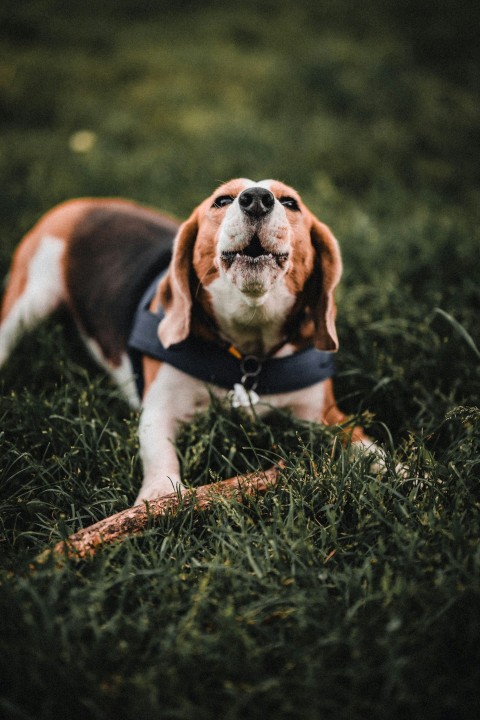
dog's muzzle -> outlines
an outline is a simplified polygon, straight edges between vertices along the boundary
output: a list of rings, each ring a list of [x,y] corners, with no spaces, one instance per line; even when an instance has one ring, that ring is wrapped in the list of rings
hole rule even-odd
[[[275,263],[279,267],[283,267],[289,256],[288,253],[273,253],[264,249],[257,234],[254,234],[249,244],[244,248],[240,250],[221,252],[221,259],[227,269],[237,260],[242,260],[247,266],[258,266]]]

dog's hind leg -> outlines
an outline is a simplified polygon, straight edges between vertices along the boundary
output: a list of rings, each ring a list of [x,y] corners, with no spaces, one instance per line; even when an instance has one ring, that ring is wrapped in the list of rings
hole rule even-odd
[[[9,276],[0,315],[0,367],[6,362],[21,333],[32,329],[61,305],[65,297],[62,261],[65,250],[65,241],[52,235],[38,233],[34,230],[26,236],[16,251]]]

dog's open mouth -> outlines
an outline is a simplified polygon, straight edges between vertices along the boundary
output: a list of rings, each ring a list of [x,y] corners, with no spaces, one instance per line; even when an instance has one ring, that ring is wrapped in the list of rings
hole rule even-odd
[[[240,250],[221,252],[221,259],[227,268],[231,267],[235,261],[240,260],[246,264],[254,266],[274,262],[281,268],[288,259],[288,253],[278,253],[268,252],[262,245],[260,240],[256,234],[255,234],[249,244],[244,248]]]

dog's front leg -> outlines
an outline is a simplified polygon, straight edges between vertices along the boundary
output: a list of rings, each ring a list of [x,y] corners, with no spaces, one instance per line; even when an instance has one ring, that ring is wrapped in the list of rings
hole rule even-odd
[[[190,420],[195,411],[199,410],[208,403],[208,392],[199,382],[170,366],[157,363],[157,372],[153,378],[145,378],[147,382],[139,428],[140,451],[143,467],[144,479],[135,503],[138,504],[145,500],[151,500],[185,488],[180,476],[180,466],[174,443],[177,435],[180,423]]]
[[[379,446],[367,435],[362,427],[348,423],[348,417],[338,407],[336,403],[332,379],[327,379],[324,384],[324,393],[323,406],[321,416],[321,422],[328,426],[336,425],[340,427],[343,426],[342,433],[345,444],[348,444],[353,455],[356,456],[366,453],[371,457],[372,461],[370,467],[371,472],[380,473],[385,472],[386,464],[386,455],[384,450]]]
[[[165,417],[165,408],[152,408],[147,404],[142,413],[139,428],[140,452],[143,468],[143,482],[135,502],[136,505],[145,500],[151,500],[184,488],[180,475],[180,467],[174,443],[178,429],[178,423],[173,416]]]
[[[366,453],[372,457],[371,471],[376,472],[383,472],[385,468],[385,452],[365,432],[363,428],[352,423],[347,415],[341,411],[337,405],[334,393],[333,382],[331,378],[297,392],[296,397],[292,404],[292,409],[295,415],[301,419],[313,422],[319,422],[326,426],[336,426],[340,429],[339,437],[350,449],[353,455],[358,455]]]

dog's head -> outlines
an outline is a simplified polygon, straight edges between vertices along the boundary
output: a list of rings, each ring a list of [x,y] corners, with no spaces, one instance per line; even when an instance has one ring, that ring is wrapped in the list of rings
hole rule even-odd
[[[341,276],[341,258],[337,242],[330,230],[309,211],[295,190],[277,181],[267,180],[256,183],[246,179],[235,179],[223,185],[196,208],[188,220],[182,224],[176,237],[172,261],[168,274],[160,285],[158,298],[166,313],[159,327],[159,336],[165,346],[180,342],[189,335],[192,309],[192,297],[196,297],[199,287],[213,287],[217,279],[240,295],[246,304],[253,307],[262,305],[280,284],[295,298],[295,307],[301,307],[308,312],[313,322],[312,338],[316,347],[325,350],[336,350],[338,345],[335,323],[335,308],[333,292]]]

